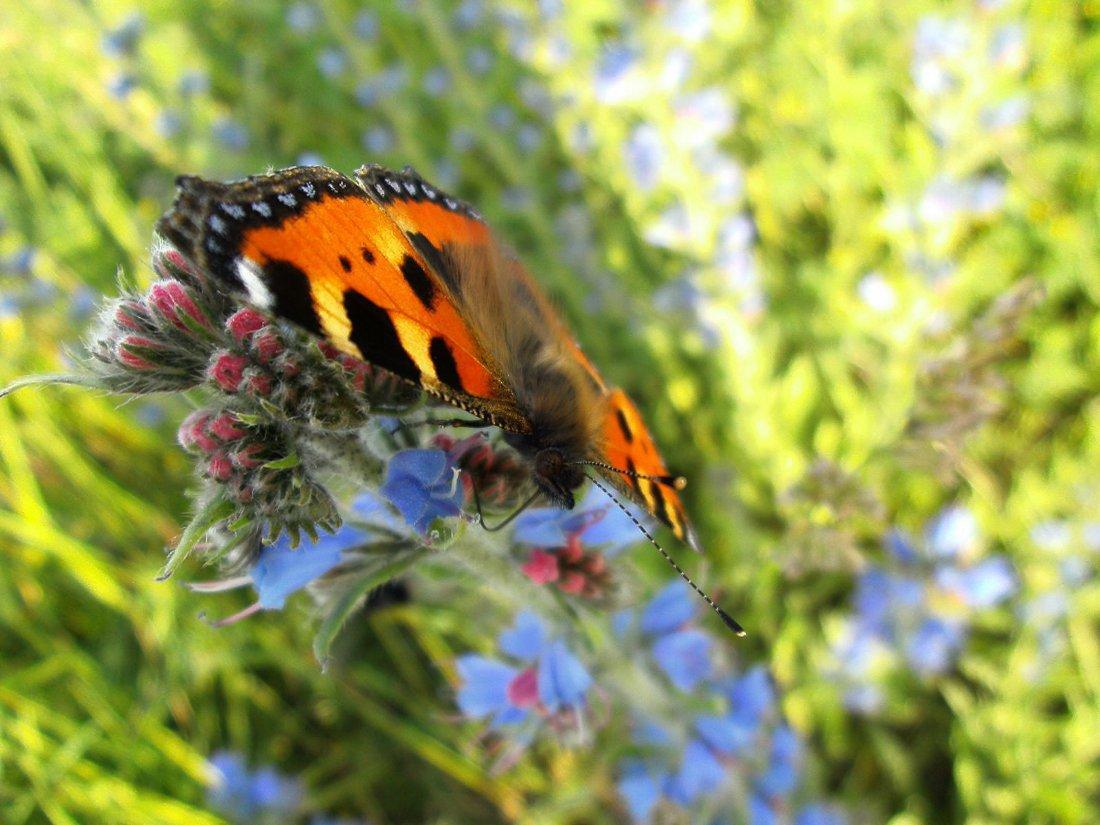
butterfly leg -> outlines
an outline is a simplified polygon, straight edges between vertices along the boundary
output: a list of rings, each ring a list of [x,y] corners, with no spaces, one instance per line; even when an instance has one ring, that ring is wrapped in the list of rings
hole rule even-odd
[[[408,422],[402,420],[401,427],[409,429],[419,426],[458,427],[463,427],[473,429],[480,429],[495,426],[491,423],[477,419],[462,418],[440,419],[430,418],[418,421]]]
[[[478,523],[484,529],[489,532],[496,532],[504,528],[514,520],[535,501],[542,491],[537,489],[521,504],[509,515],[502,521],[496,525],[491,527],[485,522],[485,518],[482,510],[479,495],[475,484],[472,488]]]

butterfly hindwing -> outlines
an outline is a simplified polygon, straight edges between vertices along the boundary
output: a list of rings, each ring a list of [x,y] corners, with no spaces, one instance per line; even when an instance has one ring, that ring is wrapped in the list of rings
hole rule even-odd
[[[158,231],[190,257],[252,303],[331,341],[337,348],[417,384],[433,394],[507,430],[524,433],[526,424],[496,366],[455,308],[437,274],[381,206],[354,181],[323,167],[308,167],[223,185],[191,177],[180,178],[176,205],[158,224]]]
[[[621,389],[614,389],[606,397],[602,460],[614,467],[625,469],[627,473],[605,471],[605,475],[653,515],[670,527],[676,536],[698,550],[699,543],[691,526],[678,493],[672,484],[648,478],[641,478],[629,474],[635,473],[645,476],[668,476],[669,472],[656,446],[635,405]]]

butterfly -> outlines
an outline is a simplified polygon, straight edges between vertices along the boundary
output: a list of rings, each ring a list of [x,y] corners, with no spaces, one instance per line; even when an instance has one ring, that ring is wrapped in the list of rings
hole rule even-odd
[[[677,491],[683,480],[671,476],[635,405],[621,389],[610,387],[586,357],[529,272],[472,207],[429,184],[410,167],[398,172],[367,164],[350,178],[326,167],[295,167],[226,184],[188,175],[178,178],[176,202],[157,224],[157,232],[204,271],[251,304],[327,340],[339,350],[392,373],[503,432],[505,441],[528,459],[536,488],[561,507],[571,509],[589,466],[696,549],[700,546]]]

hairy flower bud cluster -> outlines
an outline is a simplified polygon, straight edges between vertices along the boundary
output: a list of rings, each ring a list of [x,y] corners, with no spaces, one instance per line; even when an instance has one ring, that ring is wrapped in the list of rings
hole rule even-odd
[[[255,423],[255,417],[226,408],[196,410],[179,425],[178,440],[182,447],[200,458],[198,469],[203,479],[221,489],[229,500],[241,508],[236,516],[264,520],[272,534],[287,530],[293,533],[315,526],[333,530],[341,523],[334,503],[324,488],[312,480],[294,456],[293,448],[279,430],[269,425]]]
[[[447,452],[455,466],[463,470],[464,484],[471,485],[476,489],[480,501],[485,505],[499,508],[515,502],[521,492],[525,490],[530,474],[513,451],[507,448],[494,447],[484,434],[476,434],[463,439],[457,439],[447,433],[440,433],[433,438],[433,444]]]

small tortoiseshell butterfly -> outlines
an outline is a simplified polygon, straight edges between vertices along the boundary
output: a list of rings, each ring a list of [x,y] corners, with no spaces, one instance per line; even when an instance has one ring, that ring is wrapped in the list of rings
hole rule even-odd
[[[393,373],[504,432],[507,442],[530,460],[537,489],[564,508],[573,508],[575,490],[587,479],[583,467],[592,466],[697,550],[699,546],[669,472],[634,404],[621,390],[609,387],[572,338],[528,272],[471,207],[428,184],[409,167],[399,174],[372,164],[358,169],[354,180],[325,167],[297,167],[228,184],[180,176],[175,206],[158,222],[157,231],[203,269],[255,305],[330,341],[339,350]]]

